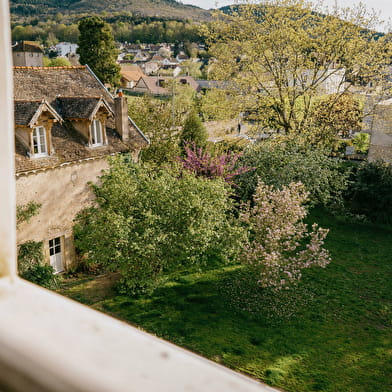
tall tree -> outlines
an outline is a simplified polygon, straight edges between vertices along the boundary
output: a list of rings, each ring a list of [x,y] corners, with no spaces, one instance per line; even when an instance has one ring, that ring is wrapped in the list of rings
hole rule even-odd
[[[200,118],[197,113],[193,109],[188,115],[184,123],[183,129],[181,135],[182,143],[193,143],[197,147],[205,147],[207,143],[208,135],[206,130],[202,123]]]
[[[230,13],[225,15],[220,13],[214,22],[207,27],[205,32],[210,51],[216,60],[211,66],[212,78],[231,81],[230,86],[237,92],[238,100],[242,102],[244,111],[250,109],[257,114],[261,122],[266,121],[265,127],[271,127],[271,111],[274,116],[274,127],[285,131],[285,133],[297,135],[307,131],[314,123],[315,97],[333,91],[335,95],[335,103],[340,104],[339,95],[346,93],[352,85],[365,90],[368,86],[372,88],[387,87],[388,71],[391,55],[391,41],[389,35],[382,36],[374,31],[377,19],[359,7],[355,9],[334,9],[324,12],[313,3],[302,0],[267,0],[262,4],[248,4],[232,7]]]
[[[117,50],[114,43],[114,40],[110,26],[99,17],[93,16],[81,20],[78,25],[80,32],[78,43],[79,47],[77,52],[80,56],[80,63],[88,65],[102,82],[111,84],[113,86],[119,85],[120,77],[120,68],[118,64],[116,64]]]

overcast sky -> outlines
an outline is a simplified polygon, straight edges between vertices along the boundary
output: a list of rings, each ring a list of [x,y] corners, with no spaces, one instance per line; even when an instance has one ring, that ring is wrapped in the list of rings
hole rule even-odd
[[[380,12],[380,17],[385,20],[392,19],[392,0],[362,0],[361,2],[365,5],[368,10],[374,9]],[[205,9],[216,8],[216,6],[220,7],[225,5],[229,5],[235,3],[235,1],[225,0],[221,0],[217,1],[213,0],[181,0],[185,4],[193,4]],[[336,0],[338,6],[343,7],[352,6],[359,3],[359,0]],[[335,0],[324,0],[324,4],[330,6],[335,4]]]

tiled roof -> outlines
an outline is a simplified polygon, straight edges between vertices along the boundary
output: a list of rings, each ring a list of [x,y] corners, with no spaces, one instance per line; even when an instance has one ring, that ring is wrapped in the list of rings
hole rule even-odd
[[[111,96],[98,80],[96,80],[85,66],[72,66],[70,67],[14,67],[14,99],[19,100],[40,100],[45,99],[51,104],[58,96],[73,97],[95,97],[103,96],[110,105],[113,101]]]
[[[43,53],[43,51],[39,44],[37,42],[31,41],[20,41],[17,45],[13,46],[12,50],[15,52],[28,52]]]
[[[91,148],[86,145],[86,141],[69,123],[61,125],[56,123],[52,129],[52,141],[55,153],[50,156],[39,158],[30,158],[27,153],[26,149],[19,140],[15,137],[15,148],[16,152],[15,161],[16,171],[18,174],[35,170],[52,168],[60,165],[64,163],[69,163],[90,158],[102,158],[111,154],[129,151],[129,146],[122,142],[115,131],[107,128],[108,145],[99,147]]]
[[[102,97],[106,102],[114,113],[114,100],[112,96],[90,70],[87,66],[72,66],[68,67],[14,67],[14,100],[38,101],[46,100],[54,107],[56,103],[56,99],[60,97],[72,98],[91,98]],[[144,136],[136,126],[130,125],[130,145],[141,146],[146,144],[146,140]]]
[[[43,101],[15,101],[14,104],[14,114],[15,124],[18,125],[28,125],[40,106],[42,102]]]
[[[125,71],[121,70],[121,76],[125,79],[129,81],[137,81],[142,77],[146,75],[141,71]]]
[[[98,105],[104,105],[110,113],[111,110],[103,100],[102,98],[98,97],[60,97],[55,100],[55,105],[57,112],[61,115],[63,119],[91,119],[92,116],[97,108]]]

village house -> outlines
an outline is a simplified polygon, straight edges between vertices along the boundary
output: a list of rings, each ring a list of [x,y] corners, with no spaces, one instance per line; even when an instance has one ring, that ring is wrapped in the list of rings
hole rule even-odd
[[[121,77],[120,82],[122,87],[125,88],[133,88],[141,77],[145,76],[145,75],[139,66],[135,64],[121,64],[120,67],[120,71]]]
[[[14,66],[43,66],[43,50],[40,45],[36,42],[32,41],[21,41],[12,47],[13,62]]]
[[[156,96],[167,96],[172,95],[171,81],[172,82],[174,77],[156,76],[142,76],[138,81],[133,88],[129,92],[136,94],[146,94]],[[187,76],[180,76],[174,79],[182,85],[187,85],[196,91],[199,91],[199,86],[193,77]]]
[[[104,169],[108,168],[108,157],[120,153],[130,153],[136,161],[140,150],[148,141],[141,131],[128,116],[127,98],[123,97],[113,97],[86,65],[75,67],[14,67],[15,159],[17,195],[17,206],[24,206],[31,202],[41,205],[38,213],[29,220],[18,225],[17,236],[18,245],[30,240],[42,242],[46,259],[58,273],[71,267],[76,261],[72,229],[74,216],[91,203],[93,196],[88,182],[94,182]]]

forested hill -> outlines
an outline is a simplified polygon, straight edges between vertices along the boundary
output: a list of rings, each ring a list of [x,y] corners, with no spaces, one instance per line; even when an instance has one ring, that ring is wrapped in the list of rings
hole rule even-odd
[[[182,4],[174,0],[76,0],[11,0],[11,11],[14,20],[19,18],[28,17],[35,17],[40,19],[46,16],[55,15],[59,13],[67,15],[90,14],[106,12],[109,14],[120,12],[130,13],[133,16],[143,16],[174,19],[207,20],[210,18],[210,12],[195,6]]]

